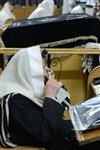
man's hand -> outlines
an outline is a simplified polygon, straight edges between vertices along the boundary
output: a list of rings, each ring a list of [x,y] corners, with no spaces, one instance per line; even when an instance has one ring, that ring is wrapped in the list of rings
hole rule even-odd
[[[50,98],[55,99],[56,96],[59,90],[62,86],[63,84],[62,83],[57,81],[56,79],[50,78],[47,82],[45,88],[45,97],[49,97]]]

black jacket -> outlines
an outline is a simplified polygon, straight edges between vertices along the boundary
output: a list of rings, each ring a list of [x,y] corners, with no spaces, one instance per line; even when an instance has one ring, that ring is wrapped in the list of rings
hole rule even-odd
[[[72,125],[71,125],[70,121],[66,121],[66,119],[64,115],[65,114],[65,110],[64,106],[49,98],[45,98],[43,108],[40,107],[33,103],[32,101],[25,97],[19,94],[9,94],[3,98],[1,105],[1,135],[2,139],[1,142],[3,146],[12,147],[16,146],[17,145],[25,145],[29,146],[29,145],[33,146],[42,147],[46,147],[47,149],[54,150],[58,149],[61,150],[60,148],[68,146],[67,147],[67,148],[71,146],[71,141],[73,141],[74,137],[74,133],[72,129]]]

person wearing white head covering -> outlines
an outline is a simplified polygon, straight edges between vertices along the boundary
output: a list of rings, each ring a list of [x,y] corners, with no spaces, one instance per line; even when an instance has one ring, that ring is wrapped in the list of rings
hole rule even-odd
[[[22,49],[15,54],[10,61],[4,70],[0,77],[0,97],[1,101],[0,106],[0,141],[2,146],[6,147],[27,146],[44,147],[48,150],[77,150],[81,148],[77,144],[74,131],[71,122],[67,120],[66,112],[65,107],[62,103],[59,103],[59,98],[60,97],[56,98],[62,86],[62,83],[57,81],[54,77],[51,70],[45,66],[44,62],[41,56],[41,51],[39,46],[33,46],[35,47],[30,47]]]
[[[9,1],[5,3],[4,6],[0,12],[0,27],[3,28],[4,27],[7,20],[11,19],[15,20],[16,18],[13,12],[12,13],[13,7],[10,3]]]
[[[80,13],[84,13],[84,12],[81,6],[79,5],[75,6],[71,11],[71,13],[77,13],[75,14]]]
[[[67,133],[67,127],[66,123],[64,119],[64,115],[65,107],[57,101],[56,96],[60,90],[62,83],[57,81],[53,78],[52,71],[48,68],[44,66],[43,60],[41,56],[41,51],[39,46],[33,46],[35,47],[30,47],[22,49],[15,54],[11,59],[6,67],[2,73],[0,77],[0,97],[1,101],[0,114],[0,137],[1,135],[0,141],[4,147],[14,147],[18,145],[22,145],[41,146],[49,148],[52,150],[51,145],[53,148],[55,141],[56,143],[57,138],[63,141]],[[65,143],[69,146],[69,142]],[[45,83],[46,80],[48,80],[46,84]],[[60,131],[61,133],[61,138],[60,135]]]
[[[22,50],[17,53],[16,54],[9,63],[2,74],[0,79],[1,83],[0,97],[2,97],[10,93],[19,93],[27,97],[31,100],[33,100],[34,96],[34,92],[39,96],[42,97],[42,93],[44,86],[43,73],[41,57],[37,47],[34,47],[34,50],[33,48],[29,48],[25,49]],[[32,83],[33,81],[37,83],[33,85]],[[38,90],[38,88],[41,88],[41,91]],[[37,53],[33,52],[37,50]],[[25,59],[28,57],[29,55],[29,59]],[[40,102],[38,105],[42,105]],[[33,87],[33,86],[37,86],[38,87]],[[31,71],[32,69],[33,71],[33,72]],[[23,65],[24,63],[24,67]],[[38,66],[38,70],[37,68]],[[34,89],[34,91],[32,90]],[[37,102],[38,100],[35,102]],[[30,67],[32,68],[29,68]]]
[[[43,0],[37,7],[29,16],[28,19],[37,18],[42,17],[53,16],[54,14],[54,9],[55,7],[54,0]]]

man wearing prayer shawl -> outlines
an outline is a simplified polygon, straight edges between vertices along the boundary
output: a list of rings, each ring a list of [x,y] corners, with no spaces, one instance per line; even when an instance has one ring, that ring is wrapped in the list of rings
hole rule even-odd
[[[64,104],[66,104],[64,95],[66,96],[66,102],[70,98],[67,90],[65,94],[62,88],[62,83],[57,81],[54,77],[53,73],[50,69],[46,67],[42,58],[41,51],[39,46],[33,46],[35,47],[30,47],[19,50],[12,58],[4,70],[0,77],[0,97],[1,101],[0,106],[0,141],[2,146],[6,147],[27,146],[44,147],[48,150],[81,150],[85,148],[85,147],[89,149],[93,144],[96,148],[100,143],[95,143],[84,146],[78,146],[75,135],[72,124],[68,119],[66,115],[67,108]],[[62,100],[58,97],[62,92]]]

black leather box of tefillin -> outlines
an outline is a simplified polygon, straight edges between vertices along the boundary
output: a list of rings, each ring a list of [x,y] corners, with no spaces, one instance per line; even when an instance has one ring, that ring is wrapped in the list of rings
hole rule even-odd
[[[66,39],[67,40],[63,46],[66,45],[65,47],[71,47],[75,46],[75,44],[82,44],[82,37],[86,37],[86,41],[88,39],[92,42],[96,41],[96,38],[100,43],[100,21],[96,18],[92,16],[85,14],[64,14],[66,15],[54,16],[40,18],[28,19],[24,20],[20,20],[16,21],[11,25],[2,33],[1,37],[5,45],[5,47],[17,47],[22,48],[36,45],[46,43],[54,42],[64,40]],[[71,41],[73,42],[72,43],[68,43],[68,39],[75,39]],[[78,36],[78,41],[75,43],[74,42],[77,38]],[[54,47],[58,47],[56,43]],[[59,43],[58,46],[59,48]]]

